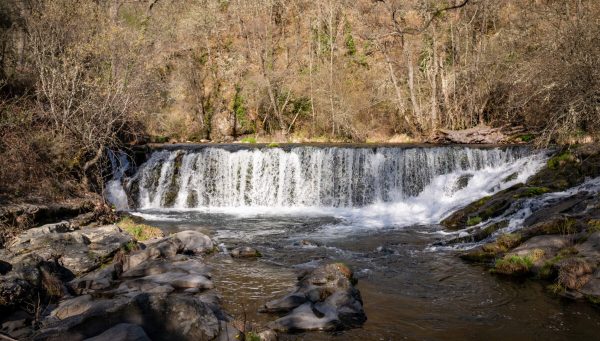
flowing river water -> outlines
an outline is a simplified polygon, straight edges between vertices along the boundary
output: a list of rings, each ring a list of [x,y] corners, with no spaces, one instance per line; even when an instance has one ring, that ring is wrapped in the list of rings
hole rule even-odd
[[[263,324],[277,317],[256,312],[264,302],[283,296],[293,288],[299,271],[330,261],[341,261],[350,265],[356,274],[368,319],[362,328],[332,333],[316,332],[282,335],[283,340],[593,340],[600,336],[600,312],[589,304],[558,299],[545,292],[543,283],[531,281],[511,281],[491,275],[482,267],[464,263],[452,248],[437,248],[432,245],[449,237],[438,224],[441,219],[463,205],[527,179],[544,164],[546,155],[520,147],[491,148],[441,147],[378,147],[286,146],[279,148],[202,147],[155,150],[146,162],[135,169],[117,172],[109,186],[111,201],[168,233],[195,228],[220,243],[221,253],[207,259],[213,267],[216,287],[222,296],[224,308],[238,319]],[[232,247],[250,245],[260,250],[264,256],[256,260],[237,260],[224,256]]]

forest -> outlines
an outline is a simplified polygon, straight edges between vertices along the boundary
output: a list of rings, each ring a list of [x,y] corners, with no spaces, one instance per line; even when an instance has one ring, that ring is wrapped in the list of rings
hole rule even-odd
[[[522,131],[518,139],[541,146],[596,141],[600,124],[600,3],[593,0],[441,0],[329,0],[323,1],[293,0],[4,0],[0,2],[0,136],[0,191],[3,200],[22,194],[60,197],[103,186],[102,171],[107,163],[106,150],[150,142],[230,142],[234,141],[297,142],[425,142],[439,129],[454,130],[485,126]]]

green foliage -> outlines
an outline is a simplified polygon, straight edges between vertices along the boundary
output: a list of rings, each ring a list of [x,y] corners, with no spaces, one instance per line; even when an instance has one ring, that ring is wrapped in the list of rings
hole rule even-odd
[[[274,148],[279,147],[279,144],[275,142],[272,142],[268,144],[267,147],[270,148]]]
[[[241,139],[242,144],[243,143],[247,143],[254,144],[257,142],[255,137],[248,136]]]
[[[246,131],[254,132],[256,130],[252,127],[252,123],[249,119],[247,115],[247,109],[245,105],[243,95],[242,97],[241,88],[237,87],[233,102],[233,111],[237,121]]]
[[[124,8],[120,11],[120,15],[126,25],[130,27],[135,29],[142,30],[146,28],[148,24],[148,21],[145,15],[138,13],[132,9],[128,8]]]
[[[352,56],[356,55],[357,51],[356,45],[353,36],[350,34],[348,34],[346,38],[345,43],[347,51],[347,55]]]
[[[478,207],[480,207],[484,205],[486,203],[491,199],[491,196],[486,196],[476,201],[475,205]]]
[[[291,110],[293,114],[299,113],[301,117],[302,116],[305,115],[310,112],[311,106],[311,101],[309,97],[300,97],[294,99],[290,101]]]
[[[139,248],[138,243],[134,241],[130,241],[123,246],[123,250],[127,253],[138,250]]]
[[[561,294],[565,292],[565,288],[561,285],[557,283],[553,283],[555,284],[548,285],[546,288],[549,292],[555,295],[557,295]]]
[[[600,305],[600,298],[599,296],[589,295],[585,295],[586,299],[591,303],[595,305]]]
[[[471,226],[476,225],[480,223],[481,223],[482,219],[480,216],[473,216],[475,217],[470,217],[467,221],[467,226]]]
[[[527,187],[522,193],[512,196],[515,198],[522,198],[538,196],[542,194],[546,193],[550,191],[550,189],[546,187]]]
[[[169,141],[169,137],[167,136],[152,136],[151,138],[151,142],[154,143],[167,143]]]
[[[144,241],[150,239],[164,236],[163,232],[159,228],[153,227],[148,225],[135,222],[131,217],[123,217],[117,224],[122,230],[128,233],[133,236],[136,240],[140,241]]]
[[[520,140],[524,142],[530,142],[536,137],[532,134],[527,134],[519,136]]]
[[[600,232],[600,219],[592,219],[587,222],[588,228],[588,232],[594,233],[595,232]]]
[[[247,341],[261,341],[261,336],[254,332],[246,332],[244,335],[244,340]]]
[[[567,218],[559,223],[558,228],[559,233],[565,235],[572,234],[576,232],[576,225],[577,221],[576,220],[571,218]]]
[[[503,183],[504,181],[504,183],[516,180],[518,176],[518,174],[519,173],[515,172],[511,174],[502,180]]]
[[[528,273],[533,265],[533,259],[529,256],[508,255],[503,258],[496,261],[493,269],[492,270],[493,272],[508,275],[515,275],[524,274]]]
[[[574,161],[575,159],[574,155],[569,151],[568,150],[562,152],[548,160],[547,164],[548,168],[553,169],[558,169],[558,168],[563,166],[565,163]]]
[[[496,244],[505,251],[514,247],[518,245],[520,242],[522,238],[520,234],[516,233],[513,233],[509,234],[504,234],[500,236],[496,239]]]

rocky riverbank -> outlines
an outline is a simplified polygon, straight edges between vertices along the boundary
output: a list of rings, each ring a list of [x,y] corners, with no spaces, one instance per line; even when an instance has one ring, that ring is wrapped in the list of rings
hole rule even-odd
[[[478,246],[462,253],[460,257],[467,261],[482,263],[488,266],[491,273],[506,277],[531,278],[546,281],[548,290],[555,294],[575,299],[586,299],[595,304],[600,304],[600,195],[594,189],[598,188],[597,179],[600,175],[600,145],[587,145],[569,150],[561,150],[551,157],[544,168],[524,184],[515,185],[494,195],[477,200],[443,220],[441,224],[449,230],[461,231],[456,237],[439,245],[451,245],[478,242]]]
[[[268,313],[290,313],[266,326],[250,326],[222,310],[218,290],[213,283],[211,269],[205,261],[210,257],[217,256],[218,249],[209,237],[197,231],[187,230],[165,237],[158,237],[139,242],[132,234],[115,225],[89,226],[82,227],[68,221],[64,221],[25,230],[10,240],[0,252],[0,312],[3,337],[34,340],[139,340],[162,339],[195,340],[273,340],[277,338],[275,331],[308,330],[336,330],[360,326],[366,319],[358,290],[354,286],[355,280],[350,269],[340,264],[325,265],[300,275],[298,289],[294,294],[298,299],[282,308],[281,303],[289,299],[278,300],[279,306],[275,309],[276,303],[266,303]],[[260,256],[260,252],[250,247],[241,247],[219,257],[247,258]]]

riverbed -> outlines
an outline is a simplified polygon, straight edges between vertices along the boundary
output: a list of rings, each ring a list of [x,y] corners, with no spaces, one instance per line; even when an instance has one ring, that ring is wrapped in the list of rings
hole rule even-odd
[[[147,222],[160,227],[168,233],[192,228],[207,234],[220,244],[220,253],[206,259],[214,268],[214,278],[217,290],[223,296],[223,307],[237,319],[263,324],[276,318],[272,315],[258,313],[258,308],[267,301],[281,297],[295,286],[297,274],[305,269],[330,261],[339,261],[349,264],[355,272],[368,319],[362,328],[333,333],[325,332],[309,332],[282,336],[283,340],[560,340],[597,340],[600,324],[600,311],[589,304],[559,299],[546,291],[543,283],[531,281],[514,281],[490,274],[484,268],[463,262],[456,255],[456,251],[435,249],[430,245],[446,237],[439,225],[388,226],[371,229],[355,227],[351,230],[345,217],[328,214],[276,213],[264,214],[212,212],[208,210],[143,210],[133,214],[144,217]],[[256,247],[264,256],[256,260],[238,260],[223,256],[227,251],[240,244]]]

